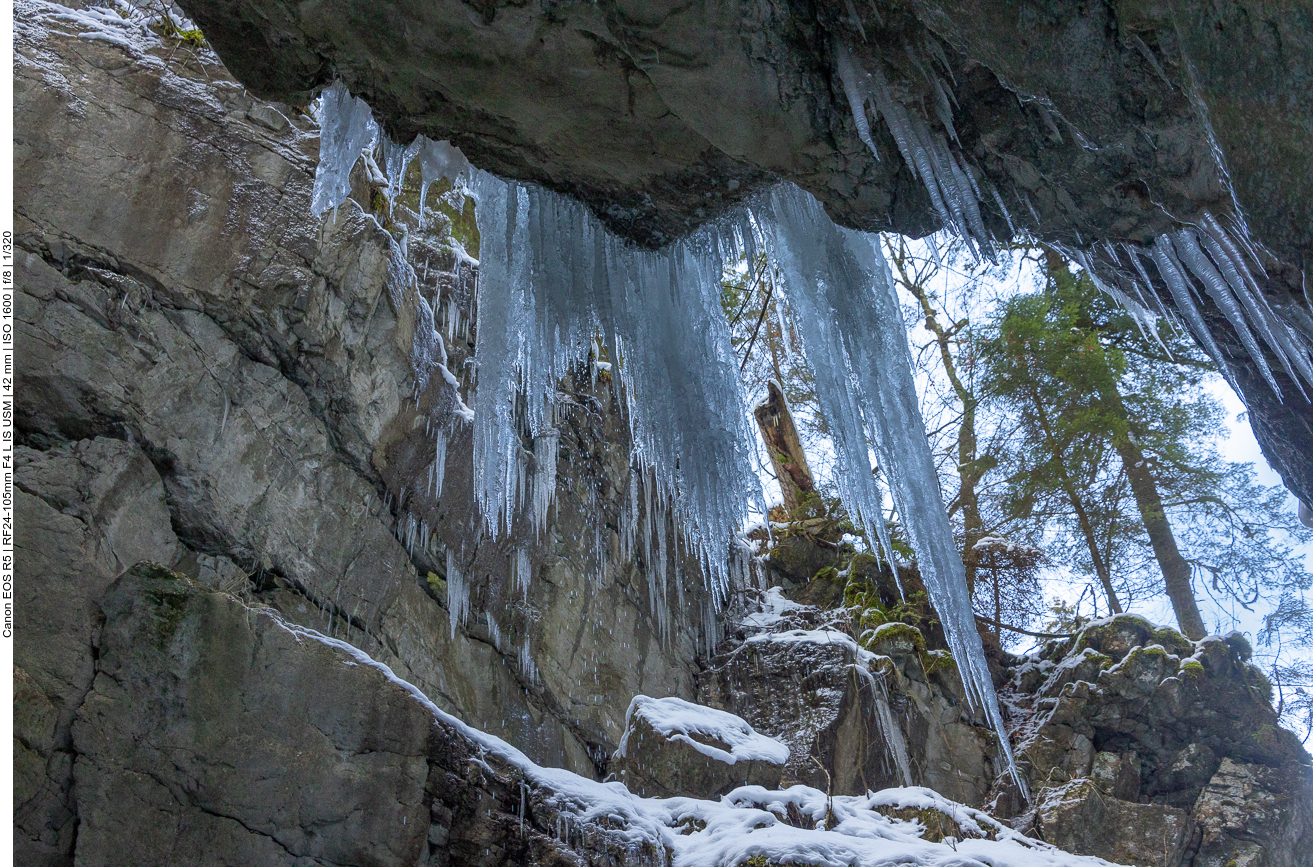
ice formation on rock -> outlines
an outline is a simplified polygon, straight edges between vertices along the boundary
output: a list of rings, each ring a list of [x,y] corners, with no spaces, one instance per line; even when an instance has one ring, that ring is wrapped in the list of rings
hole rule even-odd
[[[1291,388],[1282,389],[1269,360],[1271,356],[1293,383],[1297,396],[1306,400],[1313,394],[1313,362],[1310,358],[1313,322],[1301,322],[1301,310],[1276,311],[1263,292],[1253,269],[1263,272],[1260,254],[1247,239],[1239,220],[1229,229],[1207,211],[1197,224],[1158,236],[1147,249],[1124,243],[1116,247],[1106,244],[1089,251],[1073,250],[1059,244],[1052,245],[1068,258],[1078,263],[1098,286],[1135,317],[1145,332],[1157,336],[1156,321],[1159,316],[1186,326],[1217,365],[1220,372],[1237,391],[1233,368],[1235,360],[1225,355],[1207,326],[1201,302],[1208,298],[1231,325],[1247,356],[1280,399],[1289,399]],[[1158,300],[1146,259],[1150,262],[1173,302],[1170,308]],[[1292,315],[1305,326],[1297,329],[1285,316]]]
[[[446,555],[446,596],[451,638],[455,638],[458,629],[467,619],[469,612],[469,583],[457,564],[454,552],[448,548]]]
[[[667,633],[668,583],[673,579],[677,606],[685,603],[677,564],[681,550],[699,560],[717,605],[730,588],[730,544],[754,507],[763,511],[737,363],[720,301],[725,263],[765,249],[783,273],[822,406],[834,434],[843,504],[892,559],[881,491],[870,462],[868,439],[874,446],[972,702],[982,706],[997,732],[1004,730],[967,595],[964,572],[943,506],[915,391],[906,334],[891,278],[875,237],[835,226],[814,198],[790,185],[777,186],[745,211],[658,251],[635,249],[608,232],[585,206],[543,189],[474,171],[472,181],[480,238],[473,451],[475,495],[488,536],[505,537],[523,517],[536,534],[542,531],[555,487],[557,387],[569,373],[597,358],[599,341],[607,346],[634,443],[633,474],[620,538],[623,551],[638,549],[637,500],[641,488],[644,566],[659,633]],[[959,228],[984,238],[972,184],[943,145],[928,140],[923,128],[886,105],[885,116],[927,183],[937,183]],[[420,298],[416,374],[446,362],[426,301]],[[468,583],[448,551],[448,604],[453,632],[468,614]],[[348,111],[350,130],[363,129],[344,90],[321,108],[329,124],[338,123],[331,111]],[[716,644],[714,608],[702,615],[707,646]],[[420,145],[421,166],[437,148]],[[1000,738],[1006,766],[1012,767],[1009,745]],[[668,533],[668,514],[682,532]],[[341,173],[341,163],[332,161],[325,171]],[[878,105],[889,95],[875,87]]]
[[[378,134],[378,127],[367,104],[362,100],[351,96],[346,87],[338,81],[323,92],[317,104],[317,115],[320,126],[320,153],[312,192],[311,211],[317,217],[341,204],[350,192],[349,174],[364,148],[374,143]]]
[[[660,251],[636,250],[609,233],[584,206],[548,191],[476,172],[473,185],[481,240],[476,354],[478,378],[475,400],[475,484],[487,531],[495,537],[509,531],[517,513],[531,497],[535,516],[550,500],[551,490],[536,495],[526,477],[525,438],[549,440],[558,383],[587,358],[599,335],[622,362],[615,371],[625,399],[637,467],[643,470],[649,520],[667,503],[681,521],[683,546],[699,559],[720,595],[727,589],[726,543],[760,498],[750,460],[749,434],[736,364],[720,303],[722,265],[735,241],[713,227]],[[647,534],[649,549],[655,539],[661,575],[674,546],[666,544],[664,521]]]
[[[944,129],[943,133],[933,131],[918,113],[909,110],[896,98],[883,74],[878,68],[870,72],[863,70],[846,46],[839,44],[836,50],[837,70],[860,137],[875,156],[879,158],[865,111],[869,100],[883,119],[912,175],[921,180],[943,225],[963,237],[976,255],[993,256],[993,239],[985,228],[980,208],[981,192],[970,166],[949,146],[948,139],[957,140],[949,101],[951,93],[935,73],[921,68],[935,98],[937,117]]]
[[[786,276],[784,283],[797,317],[819,400],[836,443],[840,496],[852,517],[873,528],[892,561],[880,495],[867,453],[867,437],[872,441],[931,598],[939,615],[969,696],[986,711],[997,733],[1005,730],[977,631],[963,566],[943,504],[914,384],[906,331],[893,282],[876,237],[833,225],[815,198],[791,185],[778,185],[769,194],[769,205],[753,209]],[[1013,767],[1006,736],[999,737],[1006,766]]]

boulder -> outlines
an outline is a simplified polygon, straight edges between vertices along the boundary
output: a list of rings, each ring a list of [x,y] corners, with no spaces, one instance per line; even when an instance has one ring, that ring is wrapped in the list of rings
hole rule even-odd
[[[742,785],[754,785],[777,788],[790,749],[782,743],[758,733],[738,716],[675,698],[655,699],[639,695],[632,700],[627,713],[625,733],[612,761],[616,777],[634,792],[647,797],[683,796],[712,799]]]
[[[766,612],[744,616],[741,627],[717,648],[700,680],[702,702],[748,719],[756,729],[790,746],[790,756],[784,771],[784,784],[799,782],[838,794],[860,794],[890,786],[925,785],[958,802],[982,805],[993,778],[994,737],[985,722],[969,710],[953,660],[943,651],[927,651],[923,633],[904,623],[885,624],[867,637],[868,650],[844,630],[852,628],[845,613],[786,602],[779,588],[772,588],[765,596]]]

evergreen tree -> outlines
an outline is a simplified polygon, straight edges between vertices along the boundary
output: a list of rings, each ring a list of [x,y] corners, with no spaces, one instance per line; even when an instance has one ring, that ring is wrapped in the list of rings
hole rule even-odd
[[[1122,611],[1123,597],[1156,590],[1166,591],[1183,632],[1197,639],[1206,632],[1191,581],[1201,577],[1215,598],[1249,605],[1260,595],[1307,583],[1308,576],[1290,564],[1287,540],[1308,536],[1282,507],[1282,492],[1255,484],[1251,466],[1222,462],[1213,443],[1222,421],[1221,407],[1204,389],[1213,369],[1193,344],[1161,322],[1155,335],[1143,333],[1131,317],[1099,292],[1084,274],[1074,275],[1060,256],[1046,252],[1044,291],[1008,300],[982,348],[989,397],[1015,421],[1019,438],[1004,456],[1009,492],[1006,507],[1016,518],[1061,532],[1070,564],[1097,577],[1111,611]]]

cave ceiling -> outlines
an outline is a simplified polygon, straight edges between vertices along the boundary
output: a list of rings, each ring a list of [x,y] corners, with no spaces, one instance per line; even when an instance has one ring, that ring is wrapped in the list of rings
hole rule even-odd
[[[1304,276],[1313,260],[1313,5],[1255,0],[1130,0],[1126,2],[919,0],[911,2],[746,0],[469,2],[452,0],[180,0],[231,71],[254,95],[302,107],[335,78],[368,102],[393,139],[450,139],[481,169],[546,186],[586,202],[612,230],[640,245],[659,247],[725,212],[763,187],[787,179],[818,197],[835,220],[850,227],[922,236],[941,228],[924,186],[910,172],[885,124],[870,125],[878,157],[862,142],[836,69],[836,55],[844,46],[864,69],[882,73],[896,99],[928,119],[936,117],[936,79],[951,102],[954,148],[980,181],[985,223],[1000,238],[1015,229],[1079,250],[1104,241],[1141,245],[1210,214],[1239,219],[1265,258],[1264,294],[1311,346]],[[1293,386],[1278,399],[1251,369],[1236,376],[1263,452],[1297,496],[1313,500],[1313,410]],[[1215,342],[1244,369],[1243,351],[1226,319],[1203,303]]]

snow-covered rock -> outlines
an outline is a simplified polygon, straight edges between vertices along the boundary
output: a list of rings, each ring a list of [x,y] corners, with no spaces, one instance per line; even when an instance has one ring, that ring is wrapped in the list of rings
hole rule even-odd
[[[616,775],[631,791],[648,796],[668,797],[678,795],[713,798],[746,784],[774,788],[779,784],[783,767],[789,756],[789,748],[781,742],[757,733],[744,720],[730,713],[671,697],[659,699],[636,695],[627,711],[625,732],[612,761]]]

